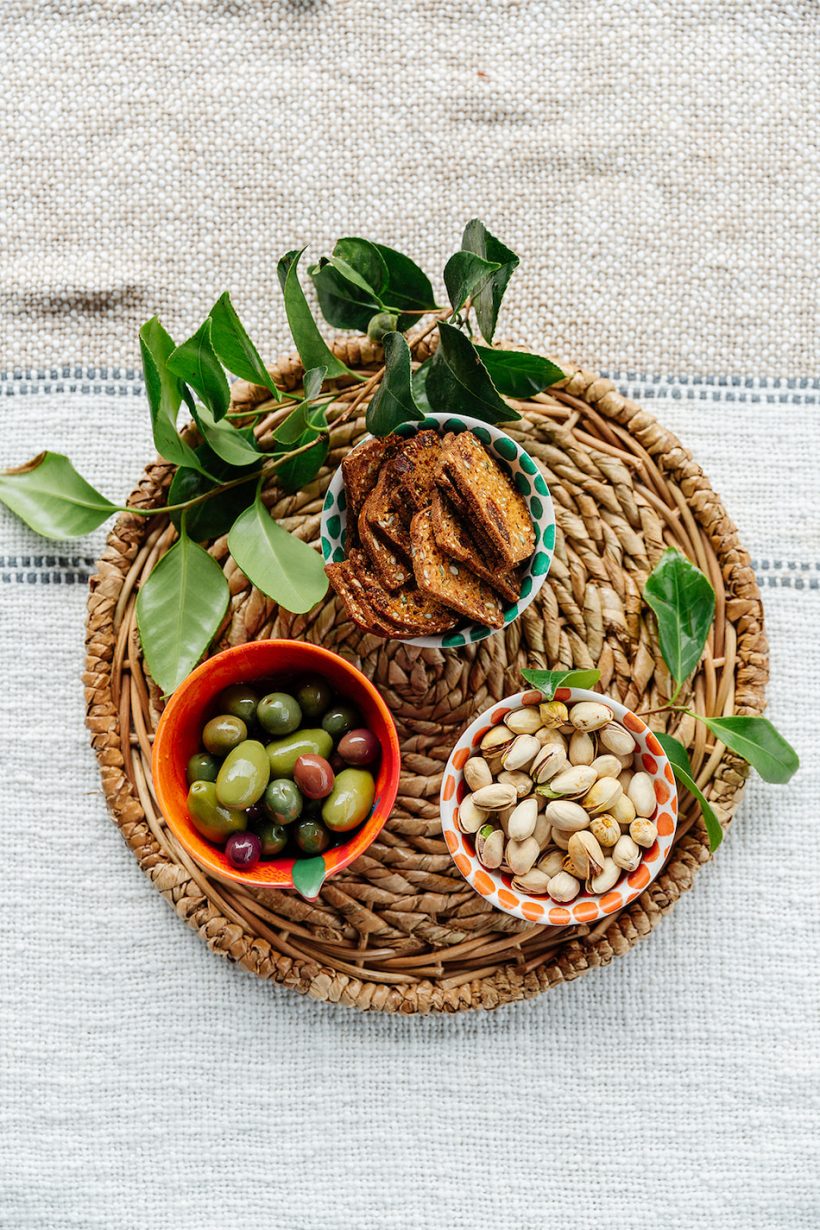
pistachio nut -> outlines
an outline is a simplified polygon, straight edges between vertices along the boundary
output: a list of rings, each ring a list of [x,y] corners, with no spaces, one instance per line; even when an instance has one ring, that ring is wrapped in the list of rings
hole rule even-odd
[[[480,744],[481,751],[486,754],[500,754],[513,740],[515,735],[502,723],[490,728],[483,737]]]
[[[644,848],[648,848],[652,846],[657,838],[658,832],[656,825],[650,820],[643,817],[638,817],[629,825],[629,834],[638,846]]]
[[[534,866],[527,872],[522,875],[514,877],[512,881],[512,887],[522,892],[535,895],[546,895],[549,876]]]
[[[508,836],[508,826],[510,817],[515,809],[515,805],[511,805],[496,812],[496,818],[505,835]]]
[[[634,871],[640,863],[642,855],[641,850],[629,834],[623,833],[612,852],[612,857],[618,867],[629,872]]]
[[[616,818],[610,814],[604,813],[593,818],[590,824],[590,830],[602,847],[608,849],[615,846],[621,835],[621,828]]]
[[[476,836],[476,855],[483,866],[490,870],[497,869],[501,865],[504,854],[505,840],[502,830],[494,828],[490,825],[485,825],[478,832]]]
[[[580,804],[564,799],[549,801],[545,813],[547,820],[554,826],[568,833],[579,831],[588,827],[590,823],[590,816]]]
[[[580,870],[573,861],[571,857],[567,854],[564,858],[562,869],[581,881],[584,878]]]
[[[559,829],[553,825],[551,829],[551,839],[555,846],[561,851],[567,852],[569,840],[573,833]]]
[[[463,774],[464,779],[471,792],[486,786],[491,785],[493,779],[490,767],[485,759],[479,756],[472,756],[464,763]]]
[[[569,721],[576,730],[585,731],[596,731],[613,721],[613,711],[606,705],[600,702],[586,701],[574,705],[569,714]]]
[[[554,744],[564,747],[566,746],[565,741],[563,736],[557,728],[552,728],[542,725],[538,731],[534,732],[537,739],[542,746]]]
[[[540,852],[537,841],[532,835],[520,842],[513,839],[508,840],[505,851],[505,858],[514,875],[523,875],[533,867]]]
[[[540,812],[537,816],[535,828],[532,835],[538,843],[540,852],[545,849],[549,841],[551,825],[544,812]]]
[[[504,770],[498,774],[497,781],[503,784],[507,784],[515,787],[518,798],[524,798],[532,793],[534,786],[533,780],[528,774],[521,771],[510,771]]]
[[[530,774],[537,784],[543,784],[547,782],[559,772],[567,766],[567,757],[563,746],[548,745],[543,747],[535,757],[530,767]]]
[[[509,713],[504,719],[505,725],[516,734],[526,733],[533,734],[542,727],[542,722],[538,707],[533,706],[527,706]]]
[[[617,778],[604,777],[596,781],[582,800],[582,805],[593,815],[609,810],[623,792]]]
[[[599,729],[598,735],[599,742],[607,751],[619,756],[624,756],[633,754],[635,750],[635,742],[633,736],[621,725],[614,721]]]
[[[550,878],[547,887],[547,892],[555,901],[563,903],[571,901],[579,894],[581,886],[579,880],[563,870]]]
[[[599,874],[589,880],[586,885],[587,891],[596,894],[603,894],[613,887],[620,877],[621,870],[611,857],[605,857],[603,867]]]
[[[537,739],[531,734],[519,734],[514,739],[512,743],[502,755],[501,760],[504,769],[508,771],[524,770],[529,766],[540,749],[540,745]]]
[[[545,727],[555,729],[567,722],[568,718],[568,711],[566,705],[562,702],[553,701],[544,703],[539,706],[540,715],[542,723]]]
[[[543,871],[546,875],[550,877],[559,873],[563,868],[563,853],[559,850],[551,850],[540,859],[537,864],[538,869]]]
[[[556,797],[577,797],[585,795],[595,781],[597,776],[594,770],[589,766],[577,765],[562,770],[550,780],[546,793],[550,792]]]
[[[580,873],[579,878],[583,880],[590,879],[598,875],[603,868],[604,854],[597,840],[589,830],[573,834],[568,843],[568,854],[574,865]]]
[[[538,810],[535,798],[528,798],[519,803],[512,812],[507,825],[507,833],[509,838],[519,842],[533,835],[538,817]]]
[[[618,778],[622,771],[623,767],[618,757],[611,753],[606,753],[596,757],[591,763],[591,767],[595,769],[599,778],[606,777],[613,777]]]
[[[653,783],[651,777],[646,772],[639,772],[634,774],[629,784],[627,793],[635,808],[636,816],[649,818],[655,813],[656,802]]]
[[[472,795],[475,806],[481,807],[489,811],[496,811],[514,805],[517,800],[517,793],[515,788],[508,784],[495,782],[490,785],[481,788]]]
[[[609,813],[618,823],[622,830],[628,829],[629,825],[635,818],[635,808],[628,796],[622,793],[621,795],[609,809]]]
[[[634,774],[633,770],[630,768],[623,768],[618,775],[618,779],[625,794],[628,794],[628,789]]]
[[[585,731],[577,730],[570,736],[568,758],[571,765],[592,765],[595,758],[596,744],[593,736]]]
[[[476,805],[472,794],[467,794],[458,806],[458,825],[462,832],[469,833],[475,833],[485,823],[488,814],[487,810]]]

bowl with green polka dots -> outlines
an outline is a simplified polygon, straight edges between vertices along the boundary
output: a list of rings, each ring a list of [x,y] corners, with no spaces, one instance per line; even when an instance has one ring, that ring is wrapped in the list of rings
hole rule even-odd
[[[546,579],[554,554],[556,531],[553,503],[545,479],[538,466],[520,444],[498,428],[473,418],[439,413],[428,413],[423,419],[401,424],[394,433],[408,439],[421,430],[435,430],[441,435],[472,431],[490,455],[508,475],[527,503],[535,532],[535,550],[523,567],[521,592],[518,600],[506,606],[504,612],[505,627],[513,622],[534,599]],[[326,493],[321,520],[321,546],[325,563],[341,562],[346,556],[345,543],[347,520],[347,504],[342,471],[340,467],[334,475]],[[421,647],[457,648],[480,641],[498,630],[465,620],[446,634],[395,639]],[[356,447],[371,439],[370,435],[362,437]]]

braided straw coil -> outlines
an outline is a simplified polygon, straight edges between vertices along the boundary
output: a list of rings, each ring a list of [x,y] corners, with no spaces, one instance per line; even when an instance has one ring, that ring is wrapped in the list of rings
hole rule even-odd
[[[385,831],[361,859],[325,884],[316,903],[284,891],[251,892],[210,879],[181,850],[158,813],[151,785],[151,737],[162,705],[159,693],[144,673],[135,622],[136,589],[175,536],[166,519],[121,515],[111,533],[90,591],[87,631],[87,720],[112,815],[146,876],[212,949],[256,974],[317,998],[372,1009],[410,1013],[494,1006],[530,997],[627,952],[691,886],[695,872],[711,856],[696,804],[684,793],[676,844],[661,875],[633,904],[596,926],[558,928],[527,924],[494,910],[464,882],[452,863],[440,833],[438,798],[441,773],[455,739],[477,712],[519,689],[521,666],[600,668],[602,688],[639,713],[660,705],[671,690],[641,598],[642,584],[666,545],[678,546],[707,574],[717,592],[716,618],[703,660],[681,699],[704,714],[761,714],[769,667],[759,589],[735,527],[700,469],[676,438],[605,379],[576,369],[548,393],[519,405],[524,418],[509,429],[541,467],[554,498],[558,528],[555,557],[546,585],[517,622],[478,644],[455,650],[421,649],[372,637],[350,622],[332,594],[305,615],[293,616],[251,587],[219,538],[209,549],[225,569],[233,599],[213,649],[268,636],[313,640],[350,658],[379,686],[396,720],[404,759],[397,804]],[[743,788],[746,767],[692,719],[661,713],[652,724],[674,733],[688,745],[696,777],[724,825],[731,820]],[[365,429],[360,417],[333,429],[327,464],[307,489],[289,496],[271,486],[265,499],[286,527],[315,545],[324,491],[341,458]],[[146,508],[163,502],[174,467],[157,461],[148,466],[130,502]],[[364,373],[380,368],[381,348],[355,337],[334,346],[347,365]],[[263,401],[265,391],[240,383],[234,387],[234,407],[251,409]],[[280,385],[295,388],[303,370],[293,357],[273,369]],[[283,410],[258,423],[262,440]],[[416,358],[431,353],[421,342]]]

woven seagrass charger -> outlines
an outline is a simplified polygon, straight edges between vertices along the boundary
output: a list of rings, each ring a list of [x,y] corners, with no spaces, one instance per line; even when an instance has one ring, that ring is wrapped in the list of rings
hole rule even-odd
[[[441,773],[456,737],[481,709],[521,688],[521,666],[600,668],[600,687],[640,714],[661,704],[671,689],[640,594],[645,579],[667,544],[679,547],[707,574],[716,592],[716,618],[702,663],[680,699],[704,714],[761,714],[769,666],[761,600],[751,564],[734,526],[702,471],[676,438],[606,380],[577,369],[550,392],[517,404],[524,418],[508,429],[542,468],[554,499],[558,531],[553,565],[540,595],[513,625],[473,646],[451,650],[424,649],[374,638],[351,623],[332,594],[305,615],[291,616],[250,586],[220,538],[208,547],[225,569],[233,599],[213,651],[253,638],[280,637],[312,640],[349,658],[379,686],[396,720],[403,757],[402,777],[393,817],[366,855],[326,883],[314,904],[288,892],[251,892],[210,879],[181,850],[157,810],[151,783],[151,739],[163,702],[144,672],[135,622],[137,587],[175,537],[166,518],[119,517],[91,583],[87,635],[87,717],[110,811],[143,871],[175,910],[218,953],[259,975],[320,999],[371,1009],[406,1013],[490,1007],[530,997],[623,955],[669,911],[711,855],[696,804],[684,792],[675,846],[661,874],[634,903],[596,926],[547,927],[525,923],[494,910],[466,884],[452,863],[440,833],[438,798]],[[661,713],[651,724],[676,734],[689,748],[696,778],[725,826],[730,822],[743,790],[746,767],[693,719]],[[306,541],[317,544],[324,489],[343,456],[365,430],[363,416],[333,429],[327,464],[309,488],[290,496],[270,486],[266,499],[274,514]],[[163,503],[174,467],[158,461],[148,466],[130,502],[145,507]],[[336,353],[353,369],[370,374],[382,365],[381,347],[356,337],[335,345]],[[302,365],[291,357],[274,369],[279,384],[293,389],[301,383]],[[241,383],[234,387],[234,409],[258,407],[266,392]],[[258,422],[262,442],[285,412],[281,410]],[[430,352],[422,341],[415,356],[423,360]]]

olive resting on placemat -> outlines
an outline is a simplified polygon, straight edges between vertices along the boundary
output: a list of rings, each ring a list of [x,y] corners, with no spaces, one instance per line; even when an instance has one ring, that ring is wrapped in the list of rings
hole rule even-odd
[[[279,857],[313,857],[347,840],[372,812],[376,784],[371,768],[377,764],[381,750],[374,733],[362,725],[358,708],[335,696],[325,680],[313,676],[295,681],[291,691],[244,683],[233,684],[217,696],[201,734],[203,749],[191,756],[187,765],[189,818],[207,841],[223,846],[230,864],[239,870],[250,870],[262,860]]]

